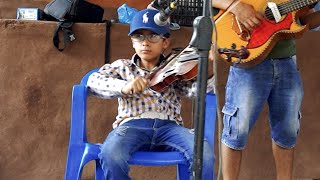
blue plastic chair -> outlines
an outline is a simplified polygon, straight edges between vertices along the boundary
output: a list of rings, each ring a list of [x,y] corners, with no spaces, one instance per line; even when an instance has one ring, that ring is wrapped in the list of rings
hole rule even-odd
[[[94,144],[87,141],[86,124],[86,115],[87,103],[88,89],[86,85],[89,75],[98,70],[97,68],[90,71],[82,78],[81,83],[73,86],[72,99],[71,120],[71,124],[69,146],[66,167],[65,180],[80,180],[81,178],[83,167],[90,161],[95,160],[96,167],[95,180],[104,180],[104,174],[99,161],[98,155],[100,151],[100,144]],[[156,166],[177,165],[177,179],[182,180],[189,180],[188,166],[183,155],[178,152],[135,152],[129,162],[129,164],[135,165]],[[216,115],[216,98],[214,94],[208,93],[206,96],[205,131],[204,135],[213,150],[214,148],[214,138]],[[212,167],[212,173],[214,173],[214,167]]]

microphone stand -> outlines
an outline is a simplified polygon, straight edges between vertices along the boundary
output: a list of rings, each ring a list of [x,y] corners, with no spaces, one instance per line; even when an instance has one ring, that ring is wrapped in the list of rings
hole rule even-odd
[[[192,173],[192,180],[201,180],[202,178],[203,147],[204,135],[205,104],[206,92],[207,87],[208,69],[208,55],[211,48],[211,43],[213,28],[213,21],[210,15],[210,10],[212,9],[211,0],[203,0],[203,15],[198,17],[194,19],[193,26],[194,30],[190,41],[190,46],[196,48],[198,51],[199,56],[198,61],[197,87],[197,95],[196,100],[194,117],[195,123],[194,127],[195,131],[194,146],[194,151]],[[165,15],[163,6],[164,4],[164,0],[155,0],[153,3],[153,7],[162,10]],[[176,0],[173,2],[178,3],[178,0]]]
[[[195,131],[194,148],[193,164],[192,171],[192,180],[202,180],[202,172],[203,152],[204,132],[205,106],[206,88],[207,90],[208,58],[209,51],[211,48],[211,43],[213,28],[212,18],[210,16],[210,10],[212,7],[211,0],[203,0],[203,16],[196,17],[193,24],[194,31],[191,40],[189,44],[193,47],[198,49],[199,56],[198,61],[197,89],[197,95],[196,100],[194,117],[195,123],[194,127]]]

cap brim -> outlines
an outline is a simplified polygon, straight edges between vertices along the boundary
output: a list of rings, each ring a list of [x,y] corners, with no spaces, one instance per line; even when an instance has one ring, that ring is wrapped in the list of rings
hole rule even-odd
[[[160,29],[149,27],[140,27],[142,28],[137,28],[131,31],[131,33],[130,31],[128,35],[130,36],[131,35],[135,32],[139,30],[143,30],[142,29],[151,31],[155,33],[161,35],[165,35],[160,33],[162,32],[159,30]]]

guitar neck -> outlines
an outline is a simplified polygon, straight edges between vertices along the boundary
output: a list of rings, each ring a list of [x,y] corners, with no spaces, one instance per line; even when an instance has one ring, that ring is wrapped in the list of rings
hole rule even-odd
[[[320,0],[291,0],[291,1],[280,3],[278,6],[279,12],[280,10],[281,15],[285,15],[294,11],[296,11],[310,5],[320,1]]]

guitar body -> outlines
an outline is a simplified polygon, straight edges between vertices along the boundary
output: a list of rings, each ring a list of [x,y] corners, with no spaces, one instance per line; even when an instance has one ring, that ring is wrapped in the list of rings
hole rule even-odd
[[[245,27],[239,25],[234,15],[231,13],[222,14],[225,12],[221,9],[218,14],[214,17],[216,25],[217,35],[217,44],[219,48],[228,48],[239,49],[242,45],[250,52],[249,56],[245,59],[241,59],[233,57],[227,59],[224,55],[220,55],[229,63],[235,64],[238,66],[247,68],[255,65],[264,60],[278,41],[282,39],[299,38],[307,30],[307,26],[300,26],[295,20],[309,9],[305,8],[298,10],[281,16],[281,20],[278,22],[265,18],[258,27],[255,28],[252,32],[239,30]],[[254,9],[264,15],[265,15],[265,10],[268,8],[267,1],[247,0],[242,0],[240,1],[252,5]],[[283,0],[276,0],[275,3],[279,4],[287,1]]]

